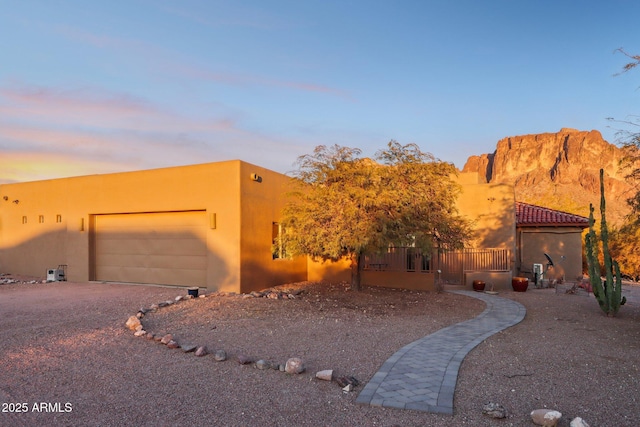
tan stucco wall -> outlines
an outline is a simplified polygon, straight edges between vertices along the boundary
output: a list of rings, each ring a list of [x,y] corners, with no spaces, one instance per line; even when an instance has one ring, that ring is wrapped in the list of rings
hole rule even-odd
[[[435,281],[435,277],[434,273],[418,272],[378,271],[362,271],[362,284],[370,286],[427,291],[436,291]]]
[[[513,186],[505,184],[489,184],[479,182],[478,173],[460,173],[457,179],[461,185],[462,191],[456,203],[460,214],[473,221],[476,234],[474,240],[469,246],[475,248],[506,248],[514,252],[516,243],[515,232],[515,194]]]
[[[327,260],[326,261],[320,260],[314,260],[309,257],[307,261],[308,281],[325,281],[337,283],[338,282],[351,282],[351,277],[350,262],[348,259],[344,259],[334,262]]]
[[[563,279],[569,281],[574,281],[582,277],[582,229],[575,227],[528,227],[526,228],[519,228],[517,232],[520,250],[517,263],[518,275],[526,277],[533,281],[532,267],[534,263],[542,264],[545,271],[545,280]],[[554,267],[546,271],[547,260],[543,253],[549,254],[554,263]]]
[[[271,260],[271,225],[281,208],[282,183],[287,179],[282,175],[238,161],[230,161],[189,166],[21,183],[0,185],[0,271],[37,276],[45,275],[47,269],[62,264],[68,264],[68,280],[85,281],[91,279],[91,218],[99,214],[184,211],[203,210],[209,219],[215,213],[215,228],[207,229],[207,283],[197,285],[227,291],[240,291],[240,287],[254,287],[242,278],[241,261],[253,257],[263,248],[268,248],[258,263],[265,282],[272,282],[272,275],[283,281],[288,275],[295,280],[306,272],[305,262],[276,263]],[[254,184],[246,170],[259,170],[264,179],[259,188],[244,185]],[[247,281],[256,278],[250,271],[245,271]],[[27,217],[27,224],[22,223],[22,217]],[[38,220],[41,215],[45,219],[42,224]],[[58,214],[62,221],[56,222]]]
[[[272,259],[272,224],[279,221],[282,209],[285,203],[290,177],[247,163],[242,163],[240,168],[241,210],[240,222],[241,226],[241,279],[242,285],[240,291],[245,293],[281,284],[307,280],[307,261],[303,256],[295,259]],[[258,181],[252,179],[252,173],[261,177]]]

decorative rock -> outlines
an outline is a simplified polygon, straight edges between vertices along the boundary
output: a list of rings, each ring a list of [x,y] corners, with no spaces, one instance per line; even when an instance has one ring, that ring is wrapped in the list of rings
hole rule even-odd
[[[185,344],[181,346],[182,350],[186,353],[195,351],[197,346],[195,345],[187,344]]]
[[[352,391],[353,389],[353,385],[351,384],[347,384],[346,386],[342,388],[343,392],[347,393]]]
[[[269,369],[270,367],[270,363],[262,359],[261,359],[256,362],[256,368],[257,368],[261,370]]]
[[[244,299],[250,299],[255,298],[255,296],[251,294],[243,294],[242,297]]]
[[[134,334],[134,336],[139,337],[144,336],[148,333],[145,330],[141,329],[139,330],[137,330]]]
[[[537,425],[545,427],[555,427],[562,415],[560,412],[554,410],[546,409],[537,409],[531,412],[532,421]]]
[[[224,361],[227,359],[227,355],[225,351],[223,350],[217,350],[214,354],[214,359],[217,361]]]
[[[578,417],[577,417],[573,419],[570,424],[570,427],[590,427],[582,418]]]
[[[141,326],[141,323],[139,318],[135,316],[130,316],[125,324],[130,330],[135,331],[138,326]]]
[[[501,404],[490,402],[483,405],[482,413],[489,416],[493,418],[500,419],[506,418],[507,412],[505,408]]]
[[[241,354],[237,356],[237,360],[239,364],[244,365],[252,363],[252,359],[249,357]]]
[[[176,341],[172,340],[170,340],[166,345],[168,346],[166,347],[173,349],[180,348],[180,346]]]
[[[180,296],[176,296],[175,299],[176,302],[180,301],[184,298],[183,297],[182,295],[178,295]]]
[[[299,358],[291,358],[287,360],[285,367],[285,372],[289,373],[290,374],[300,374],[305,371],[305,366],[303,361]]]
[[[163,341],[162,340],[163,336],[162,334],[156,334],[158,335],[154,335],[154,341],[159,342]]]
[[[166,335],[162,337],[160,341],[161,343],[166,345],[167,344],[171,341],[173,340],[173,338],[172,334],[166,334]]]
[[[157,311],[158,307],[159,309],[159,304],[152,304],[150,307],[150,311]]]
[[[143,312],[139,311],[136,315],[136,316],[138,319],[142,319],[143,318],[145,314]]]
[[[150,339],[148,340],[153,340],[155,339],[155,335],[152,333],[147,332],[147,335],[146,333],[145,338]]]
[[[348,385],[357,386],[359,385],[359,381],[355,378],[351,376],[344,376],[336,379],[336,381],[340,387],[344,387]]]
[[[278,370],[281,372],[285,372],[285,365],[283,364],[279,364],[278,366]]]
[[[333,376],[333,370],[323,370],[316,373],[316,378],[322,380],[327,381],[331,381]]]
[[[206,346],[200,346],[196,349],[195,354],[195,356],[200,357],[204,356],[208,354]]]

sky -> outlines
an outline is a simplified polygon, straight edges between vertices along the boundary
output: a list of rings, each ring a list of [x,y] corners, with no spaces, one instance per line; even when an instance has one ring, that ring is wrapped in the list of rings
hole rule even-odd
[[[615,50],[621,48],[631,54],[640,54],[640,3],[636,0],[589,1],[551,0],[419,0],[413,1],[253,0],[112,0],[108,1],[0,0],[0,183],[17,182],[239,159],[283,173],[294,171],[296,159],[322,144],[358,147],[369,157],[393,139],[403,144],[412,143],[461,169],[469,156],[493,152],[499,139],[511,136],[559,131],[562,127],[600,131],[608,142],[615,143],[618,125],[607,120],[608,116],[621,120],[640,114],[640,74],[636,70],[616,76],[630,59]]]

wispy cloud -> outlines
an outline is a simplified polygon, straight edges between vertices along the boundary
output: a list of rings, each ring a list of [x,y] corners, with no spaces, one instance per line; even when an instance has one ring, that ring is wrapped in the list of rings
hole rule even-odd
[[[159,106],[150,101],[125,94],[87,89],[64,89],[36,86],[14,85],[0,87],[0,182],[53,178],[90,173],[113,172],[233,159],[238,158],[263,165],[267,162],[288,167],[296,156],[296,146],[287,141],[244,129],[235,118],[215,115],[188,116]],[[293,153],[289,159],[280,153]]]
[[[127,94],[109,93],[94,89],[81,89],[65,90],[34,86],[0,87],[0,115],[5,118],[31,122],[35,121],[60,125],[71,125],[75,127],[90,126],[108,129],[126,129],[130,131],[179,132],[234,131],[235,121],[229,117],[199,118],[186,117],[174,112],[160,108],[147,101]]]
[[[273,78],[258,74],[236,73],[216,71],[207,66],[201,65],[199,61],[179,53],[136,39],[127,39],[93,33],[82,29],[59,25],[55,31],[74,42],[87,44],[95,48],[132,52],[135,58],[146,63],[146,66],[155,72],[173,73],[172,77],[184,77],[221,84],[242,87],[265,87],[282,88],[290,90],[330,95],[352,100],[352,96],[348,91],[312,82]]]
[[[167,64],[165,68],[170,68],[187,77],[207,81],[228,85],[244,87],[258,86],[290,89],[298,91],[318,93],[332,95],[351,100],[353,99],[351,94],[347,91],[319,84],[298,81],[274,79],[258,75],[245,74],[241,73],[216,72],[206,68],[193,65],[175,63]]]
[[[204,151],[203,144],[194,142],[188,135],[236,133],[234,120],[227,118],[199,118],[187,117],[158,107],[147,101],[127,95],[86,89],[65,90],[34,86],[0,87],[0,149],[2,153],[4,166],[4,179],[17,179],[6,174],[27,171],[29,162],[41,157],[47,157],[47,174],[56,160],[65,158],[57,165],[60,176],[77,173],[79,165],[89,165],[91,169],[119,171],[144,167],[147,160],[168,162],[172,159],[195,160],[196,155],[189,156],[189,151]],[[42,164],[30,170],[43,168]]]

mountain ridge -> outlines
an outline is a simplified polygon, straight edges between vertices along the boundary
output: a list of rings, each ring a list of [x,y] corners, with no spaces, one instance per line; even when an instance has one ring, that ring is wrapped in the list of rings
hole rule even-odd
[[[624,153],[622,149],[604,140],[598,130],[584,131],[563,127],[559,132],[506,137],[497,142],[496,149],[493,153],[470,156],[461,171],[465,172],[476,172],[489,183],[505,183],[514,185],[516,200],[523,202],[585,216],[589,216],[589,204],[592,203],[596,209],[595,218],[599,219],[600,188],[599,179],[599,170],[604,168],[605,184],[605,195],[607,203],[607,217],[613,224],[620,224],[629,211],[626,201],[633,193],[633,187],[626,181],[627,170],[623,170],[620,165],[624,157]]]

